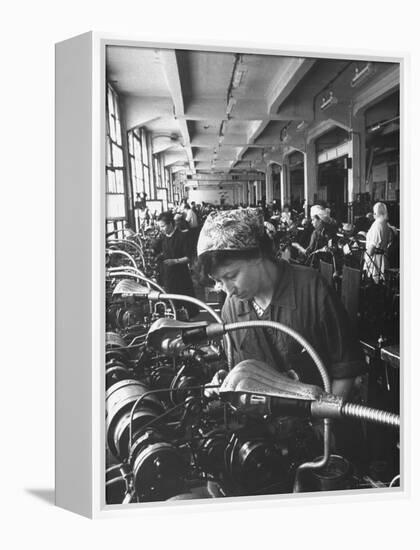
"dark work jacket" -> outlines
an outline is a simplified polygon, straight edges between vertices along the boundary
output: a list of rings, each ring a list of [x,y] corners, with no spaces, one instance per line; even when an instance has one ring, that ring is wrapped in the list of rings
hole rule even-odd
[[[359,343],[354,332],[351,328],[349,319],[343,306],[334,292],[316,270],[279,260],[278,265],[278,282],[271,302],[261,319],[276,321],[291,327],[304,337],[314,348],[323,360],[331,379],[353,378],[364,372],[365,368]],[[313,361],[296,340],[282,332],[269,328],[250,328],[232,332],[235,364],[246,359],[258,359],[283,372],[292,369],[297,373],[301,381],[322,386],[322,380]],[[259,319],[250,302],[241,300],[233,296],[226,299],[222,312],[223,321],[227,323]]]
[[[185,263],[168,266],[161,262],[161,284],[168,293],[182,294],[194,297],[193,284],[188,264]],[[162,260],[179,258],[191,255],[191,249],[188,234],[176,229],[171,237],[162,234],[156,247],[156,252],[162,252]],[[188,303],[178,302],[178,304],[183,304],[186,308],[191,316],[197,315],[198,311],[197,306]]]

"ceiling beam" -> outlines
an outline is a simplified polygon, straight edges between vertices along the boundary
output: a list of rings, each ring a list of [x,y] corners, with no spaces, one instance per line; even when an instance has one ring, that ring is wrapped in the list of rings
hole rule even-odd
[[[249,146],[254,144],[255,141],[268,125],[271,120],[283,120],[277,116],[277,112],[282,103],[287,99],[299,83],[312,67],[316,60],[300,58],[291,58],[287,64],[274,76],[269,86],[266,96],[266,112],[264,116],[254,122],[250,125],[247,137],[247,145],[242,148],[234,161],[233,166],[240,160]],[[297,109],[292,113],[288,113],[288,118],[284,120],[300,120],[307,117],[308,112],[301,112]],[[279,141],[273,140],[271,145],[276,145]],[[267,147],[271,144],[267,143]]]
[[[393,67],[379,78],[375,80],[355,97],[353,101],[353,113],[355,117],[360,110],[367,107],[374,102],[398,88],[400,83],[400,70],[399,66]]]
[[[140,126],[147,126],[147,124],[156,120],[167,117],[173,117],[173,109],[171,99],[167,97],[149,98],[130,95],[122,96],[121,106],[124,111],[127,131]]]
[[[186,120],[184,119],[185,111],[184,98],[178,64],[175,50],[161,50],[160,55],[165,75],[171,95],[174,107],[174,116],[178,121],[183,142],[190,170],[195,171],[195,166],[193,160],[190,137]]]
[[[313,66],[316,62],[316,59],[294,58],[290,58],[286,66],[281,69],[274,78],[267,93],[267,99],[268,109],[271,114],[276,113],[281,105],[290,95],[298,84]]]

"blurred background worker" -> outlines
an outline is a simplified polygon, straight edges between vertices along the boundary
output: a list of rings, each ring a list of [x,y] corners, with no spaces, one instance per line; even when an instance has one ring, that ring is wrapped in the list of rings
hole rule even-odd
[[[388,251],[391,245],[393,238],[393,232],[391,227],[388,222],[388,213],[386,204],[379,202],[374,205],[373,210],[374,221],[367,232],[366,239],[366,248],[364,270],[369,278],[370,277],[377,283],[385,278],[385,271],[388,267],[389,262],[388,257]]]
[[[336,234],[336,226],[334,222],[330,217],[327,209],[319,205],[315,205],[310,208],[311,222],[313,227],[313,231],[310,238],[309,245],[305,248],[297,242],[293,242],[292,244],[299,252],[303,254],[309,259],[316,251],[321,250],[328,245],[329,240],[334,238]]]
[[[181,294],[194,297],[193,284],[189,267],[191,249],[187,234],[175,227],[173,214],[170,212],[164,212],[159,215],[158,224],[162,234],[156,245],[155,252],[159,255],[160,263],[160,280],[162,285],[168,293]],[[187,311],[190,318],[198,314],[199,310],[196,305],[186,302],[179,302]]]

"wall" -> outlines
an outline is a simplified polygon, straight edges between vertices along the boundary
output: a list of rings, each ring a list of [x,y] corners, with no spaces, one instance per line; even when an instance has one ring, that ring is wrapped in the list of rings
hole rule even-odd
[[[218,185],[214,185],[212,186],[188,187],[188,198],[189,202],[193,201],[197,203],[205,202],[218,205],[221,204],[221,199],[224,199],[225,204],[229,204],[233,205],[235,203],[234,190],[234,186],[223,185],[221,190]]]

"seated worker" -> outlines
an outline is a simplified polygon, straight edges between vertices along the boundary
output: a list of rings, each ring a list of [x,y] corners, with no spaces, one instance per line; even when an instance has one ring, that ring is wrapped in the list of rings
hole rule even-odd
[[[208,217],[200,234],[197,248],[199,273],[203,277],[210,277],[215,281],[221,283],[227,296],[222,312],[223,321],[227,323],[260,319],[280,322],[296,330],[315,348],[326,366],[332,381],[332,392],[346,398],[351,391],[355,377],[364,372],[364,364],[359,344],[351,330],[349,320],[343,306],[334,292],[316,271],[304,266],[290,264],[283,260],[275,261],[272,252],[272,242],[265,233],[262,213],[254,208],[211,213]],[[322,381],[316,367],[308,354],[302,352],[302,346],[285,333],[267,328],[251,328],[232,332],[235,365],[244,359],[256,359],[267,363],[281,372],[291,373],[303,382],[315,384],[322,387]]]
[[[160,256],[160,281],[164,288],[168,293],[183,294],[188,296],[195,297],[191,275],[189,267],[191,249],[188,235],[175,227],[173,214],[170,212],[162,212],[158,218],[158,224],[161,231],[162,235],[156,244],[155,251]],[[199,310],[195,304],[184,302],[179,302],[175,305],[183,306],[187,311],[190,318],[198,314]]]
[[[336,232],[335,227],[329,217],[327,209],[326,209],[319,205],[315,205],[310,208],[311,221],[313,228],[314,228],[310,239],[309,245],[305,248],[295,241],[292,245],[308,258],[315,252],[327,246],[329,240],[334,237]]]
[[[293,224],[292,213],[289,205],[284,205],[280,218],[280,223],[283,227],[287,229],[288,228]]]
[[[191,207],[188,203],[185,203],[183,214],[188,225],[190,232],[190,240],[193,252],[195,257],[195,251],[199,233],[199,227],[198,218],[196,213]]]

